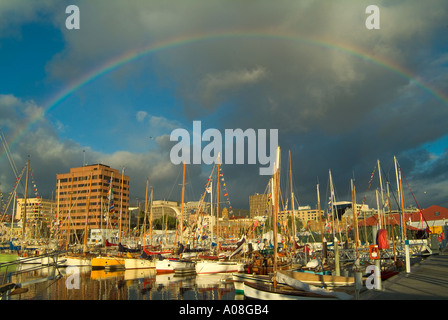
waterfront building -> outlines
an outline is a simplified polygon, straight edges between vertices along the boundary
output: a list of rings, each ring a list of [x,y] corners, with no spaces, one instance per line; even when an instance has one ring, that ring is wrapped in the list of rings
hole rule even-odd
[[[89,230],[94,229],[112,228],[119,229],[120,215],[121,210],[121,229],[123,232],[127,229],[129,222],[129,198],[130,178],[117,170],[102,164],[95,164],[75,168],[71,168],[69,173],[57,174],[57,183],[56,188],[57,192],[56,205],[59,211],[57,216],[62,233],[65,235],[69,225],[73,237],[73,229],[78,237],[82,235],[85,229],[86,222]]]
[[[33,198],[26,198],[26,224],[27,236],[32,238],[36,238],[44,234],[48,235],[48,232],[43,232],[50,228],[51,221],[53,217],[55,210],[55,203],[53,200],[45,199],[38,197]],[[14,220],[17,221],[22,220],[23,215],[25,210],[25,198],[18,198],[17,200],[16,211],[14,216]]]
[[[267,194],[254,194],[256,195],[252,195],[249,197],[250,211],[250,218],[258,217],[262,216],[261,217],[266,215],[268,210],[268,203],[269,199]]]
[[[26,215],[28,221],[37,222],[50,222],[55,209],[55,201],[47,199],[39,198],[27,198],[26,205]],[[17,205],[14,220],[21,220],[24,210],[24,198],[17,198]]]

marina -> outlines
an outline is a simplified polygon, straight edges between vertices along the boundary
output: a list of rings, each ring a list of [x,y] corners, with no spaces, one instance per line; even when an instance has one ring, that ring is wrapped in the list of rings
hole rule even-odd
[[[356,311],[343,306],[348,302],[402,300],[419,301],[405,310],[430,310],[420,300],[448,300],[448,42],[446,26],[448,0],[379,1],[370,5],[362,1],[297,0],[293,1],[83,1],[69,5],[61,1],[2,1],[0,42],[0,300],[4,300],[3,317],[31,312],[33,317],[44,315],[92,317],[91,310],[78,301],[90,301],[102,318],[109,312],[172,319],[171,314],[210,317],[225,309],[228,315],[264,312],[264,317],[345,316]],[[389,316],[389,310],[372,304],[361,311],[376,317]],[[46,302],[76,301],[75,308],[42,307]],[[138,301],[137,308],[123,308],[117,301]],[[321,308],[322,303],[336,303],[334,308]],[[41,303],[28,309],[27,300]]]
[[[220,191],[227,196],[224,179],[219,159],[212,169],[196,213],[186,222],[184,194],[185,188],[186,164],[183,164],[182,186],[180,211],[176,209],[176,229],[171,232],[153,229],[153,198],[146,198],[141,232],[126,236],[121,213],[118,225],[109,224],[110,215],[114,215],[113,185],[109,182],[107,209],[100,207],[108,226],[106,230],[88,228],[89,215],[84,216],[84,222],[72,233],[70,229],[70,213],[62,222],[68,229],[56,229],[44,245],[31,237],[26,224],[22,226],[22,238],[14,243],[10,237],[9,246],[4,246],[0,257],[1,283],[0,292],[3,300],[235,300],[359,300],[369,296],[381,299],[381,295],[374,296],[369,292],[382,292],[383,284],[412,272],[413,266],[427,259],[443,262],[443,254],[447,241],[434,233],[438,226],[432,225],[432,232],[426,219],[440,207],[418,212],[421,224],[411,224],[411,218],[406,224],[405,213],[403,209],[396,218],[400,221],[395,226],[390,201],[384,203],[383,209],[370,213],[368,230],[363,205],[357,205],[355,186],[351,179],[352,203],[345,204],[344,212],[340,216],[333,190],[325,223],[323,214],[318,216],[315,232],[297,233],[295,216],[291,223],[292,233],[285,222],[285,211],[281,212],[280,171],[278,165],[267,185],[265,219],[255,219],[229,235],[229,228],[220,226],[228,221],[219,217]],[[206,195],[210,197],[210,212],[202,210]],[[86,169],[111,170],[104,166],[84,167],[80,174],[85,174]],[[93,174],[90,170],[89,189],[86,205],[90,207],[90,195]],[[294,203],[290,157],[290,201]],[[124,184],[124,169],[116,182]],[[280,163],[281,152],[278,146],[276,163]],[[317,185],[317,200],[320,213],[320,193]],[[29,160],[24,171],[28,180]],[[215,180],[216,195],[214,199],[212,186]],[[332,191],[332,176],[330,170],[329,178]],[[124,204],[120,195],[120,210]]]
[[[158,273],[153,265],[147,268],[109,268],[95,269],[90,266],[65,266],[64,252],[56,252],[36,257],[30,257],[30,261],[19,261],[6,254],[0,255],[0,277],[1,281],[0,292],[1,300],[198,300],[250,300],[254,299],[271,300],[327,300],[331,299],[354,300],[388,300],[447,299],[448,250],[429,255],[413,255],[410,272],[403,270],[383,278],[380,288],[368,289],[367,281],[371,281],[368,274],[364,274],[362,282],[356,282],[352,272],[346,276],[324,275],[298,269],[277,272],[278,289],[270,289],[268,293],[254,293],[254,289],[260,290],[262,286],[273,287],[273,274],[263,275],[250,274],[243,272],[217,272],[210,274],[203,274],[176,272]],[[291,281],[297,281],[302,289],[297,293],[291,293]],[[50,258],[57,263],[52,265],[42,264],[43,258]]]

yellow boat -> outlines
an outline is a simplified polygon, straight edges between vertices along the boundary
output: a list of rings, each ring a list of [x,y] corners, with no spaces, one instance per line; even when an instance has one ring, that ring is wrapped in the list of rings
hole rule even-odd
[[[124,269],[125,267],[125,257],[115,256],[99,256],[91,259],[91,265],[92,269]]]

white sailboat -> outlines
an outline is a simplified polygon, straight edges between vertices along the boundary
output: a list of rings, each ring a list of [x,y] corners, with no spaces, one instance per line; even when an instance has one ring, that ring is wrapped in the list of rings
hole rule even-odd
[[[241,262],[235,261],[215,259],[203,259],[203,260],[196,262],[196,273],[199,274],[227,273],[240,272],[244,272],[244,268],[245,264]],[[218,243],[217,246],[217,257],[219,257],[219,207],[219,191],[220,185],[219,181],[220,167],[220,155],[218,155],[217,161],[217,176],[218,176],[216,188],[217,188],[216,202],[217,204],[216,218],[217,226],[217,236],[216,238]],[[211,193],[211,207],[213,207],[213,198]],[[209,191],[211,192],[211,186]]]
[[[155,266],[157,274],[166,273],[176,273],[176,269],[180,273],[193,273],[195,269],[195,261],[187,259],[183,259],[182,257],[169,257],[163,258],[155,261]],[[180,245],[183,241],[183,222],[184,204],[185,182],[185,175],[186,165],[184,162],[183,167],[183,174],[182,193],[181,206],[180,221],[178,231],[180,234]]]

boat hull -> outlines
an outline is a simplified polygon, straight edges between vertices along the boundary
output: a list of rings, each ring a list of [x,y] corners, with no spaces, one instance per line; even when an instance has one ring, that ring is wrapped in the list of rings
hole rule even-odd
[[[111,269],[124,269],[125,267],[125,259],[121,257],[95,257],[91,259],[91,265],[92,269],[102,269],[106,268]]]
[[[334,299],[334,297],[326,296],[322,296],[307,292],[293,289],[288,286],[278,284],[276,288],[272,284],[264,283],[252,283],[244,282],[243,285],[244,294],[247,298],[261,300],[329,300]]]
[[[196,273],[199,274],[206,274],[221,273],[244,272],[244,265],[243,263],[233,262],[211,261],[200,261],[202,262],[197,262],[196,267]]]
[[[125,260],[125,268],[126,270],[133,269],[144,269],[155,268],[155,262],[152,260],[143,259],[137,258],[128,258],[126,259]]]
[[[304,272],[293,271],[285,270],[278,271],[278,272],[297,280],[309,284],[321,287],[351,287],[355,285],[355,281],[354,277],[350,277],[327,275],[322,275]]]
[[[41,264],[41,257],[37,256],[18,256],[16,260],[22,264],[31,264],[36,265]]]
[[[91,266],[91,258],[83,257],[70,256],[66,256],[65,259],[66,260],[64,264],[66,266]]]
[[[244,282],[249,282],[253,283],[260,282],[271,282],[271,277],[270,277],[266,275],[248,274],[242,273],[232,273],[232,277],[234,286],[235,287],[235,291],[240,294],[244,293]]]
[[[175,273],[178,269],[178,273],[187,272],[191,271],[189,270],[194,270],[195,266],[195,262],[186,260],[168,259],[164,259],[162,260],[158,260],[155,262],[155,266],[157,274]]]

